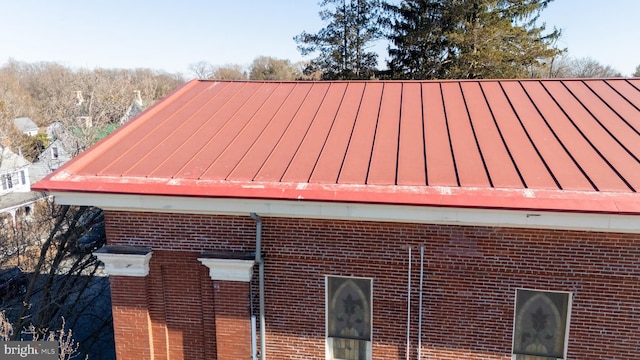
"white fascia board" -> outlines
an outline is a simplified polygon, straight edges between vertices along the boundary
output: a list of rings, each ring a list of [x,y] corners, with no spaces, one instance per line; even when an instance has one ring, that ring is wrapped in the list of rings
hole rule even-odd
[[[394,205],[277,200],[179,197],[65,192],[54,192],[55,202],[64,205],[82,205],[99,207],[106,210],[125,211],[243,215],[254,213],[262,216],[366,221],[447,224],[473,226],[486,226],[593,231],[606,232],[640,233],[640,217],[631,215],[513,210]]]

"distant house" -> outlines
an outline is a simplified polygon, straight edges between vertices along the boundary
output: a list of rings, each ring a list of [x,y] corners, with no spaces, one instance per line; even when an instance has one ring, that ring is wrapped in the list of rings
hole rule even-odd
[[[19,118],[15,118],[13,121],[14,125],[18,130],[24,134],[31,136],[36,136],[39,130],[38,126],[29,118],[27,117],[21,117]]]
[[[29,169],[30,163],[23,156],[15,153],[7,147],[0,147],[1,152],[0,161],[0,195],[11,192],[30,192],[30,187]]]
[[[135,93],[135,97],[134,101],[130,104],[125,113],[120,120],[120,124],[123,124],[127,122],[131,119],[140,114],[144,109],[144,104],[142,100],[141,93],[138,89]]]
[[[42,193],[35,193],[30,191],[30,184],[29,169],[30,163],[22,156],[13,152],[7,147],[0,147],[0,223],[2,227],[0,230],[0,239],[11,239],[15,228],[17,218],[28,216],[31,212],[31,207],[33,203],[42,197]],[[0,244],[4,248],[7,244]]]
[[[96,206],[104,209],[108,246],[96,252],[110,276],[117,359],[334,359],[524,360],[529,359],[637,359],[640,352],[640,87],[640,79],[275,82],[191,81],[33,187],[52,193],[59,204]]]
[[[48,138],[52,141],[62,137],[65,131],[66,131],[64,125],[62,121],[56,121],[47,126],[46,131]]]
[[[59,137],[51,143],[47,148],[42,151],[37,160],[29,168],[32,184],[40,180],[70,160],[71,160],[72,156],[67,150],[65,145]]]

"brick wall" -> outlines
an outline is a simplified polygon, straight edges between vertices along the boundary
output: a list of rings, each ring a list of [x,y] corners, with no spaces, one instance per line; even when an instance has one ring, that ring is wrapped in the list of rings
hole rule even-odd
[[[636,331],[640,325],[640,236],[629,234],[416,224],[359,222],[279,218],[263,218],[263,249],[267,256],[265,263],[267,359],[324,359],[325,345],[325,275],[368,277],[373,279],[373,359],[405,359],[406,337],[408,246],[413,248],[411,358],[417,358],[419,247],[424,246],[425,279],[423,296],[422,359],[510,360],[515,289],[524,288],[574,292],[569,347],[569,359],[633,359],[640,353],[640,334]],[[255,244],[255,223],[248,217],[147,213],[107,212],[106,217],[109,243],[150,246],[154,249],[148,281],[149,311],[153,329],[154,356],[159,359],[174,346],[178,349],[171,358],[200,359],[215,353],[213,282],[207,278],[206,268],[197,261],[198,252],[209,250],[252,251]],[[114,307],[122,291],[113,283]],[[257,312],[257,281],[254,277],[252,289]],[[116,324],[116,340],[125,329]],[[187,352],[184,347],[187,342],[197,348]]]

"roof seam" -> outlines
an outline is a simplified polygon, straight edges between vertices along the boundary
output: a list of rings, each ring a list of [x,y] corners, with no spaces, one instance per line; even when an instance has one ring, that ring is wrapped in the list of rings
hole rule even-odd
[[[421,112],[422,148],[422,153],[424,166],[425,186],[429,186],[428,174],[427,153],[426,136],[425,129],[426,131],[425,120],[425,112],[424,93],[423,84],[420,84],[420,102]]]
[[[499,135],[503,145],[510,159],[515,170],[523,185],[523,187],[528,188],[527,184],[519,168],[516,163],[512,153],[508,146],[503,133],[496,119],[493,109],[490,104],[486,95],[485,90],[479,82],[479,87],[490,114],[497,131]]]
[[[284,106],[287,101],[293,92],[295,88],[297,88],[299,84],[295,84],[278,107],[271,118],[266,121],[265,125],[252,143],[232,168],[228,172],[225,179],[228,179],[243,161],[251,151],[262,136],[273,120],[278,114]],[[225,153],[227,149],[225,149],[221,154]],[[260,167],[264,166],[264,162],[263,162]],[[255,178],[255,173],[252,177],[252,179]],[[242,132],[246,127],[246,126],[240,131]],[[214,161],[211,166],[216,162]],[[273,91],[275,93],[277,89]],[[258,111],[262,108],[261,107]]]
[[[638,111],[640,111],[640,107],[636,105],[631,101],[623,94],[619,91],[611,84],[605,80],[605,84],[608,86],[622,98],[633,107]],[[638,91],[640,91],[640,88],[636,87],[634,84],[627,80],[625,82]]]
[[[615,109],[607,102],[603,99],[601,95],[596,92],[587,82],[583,82],[589,90],[592,93],[601,100],[602,103],[614,113],[618,116],[618,118],[626,124],[632,131],[638,135],[640,135],[640,131],[637,129],[630,123]],[[623,96],[614,89],[608,84],[605,81],[605,85],[626,101],[628,103],[630,102]],[[633,108],[633,104],[629,104],[632,106]]]
[[[538,113],[548,128],[555,138],[558,143],[564,150],[568,156],[573,162],[586,179],[596,191],[600,191],[596,185],[577,161],[566,146],[560,139],[558,135],[540,110],[538,105],[534,102],[529,93],[521,83],[523,90]],[[540,80],[538,81],[539,85],[546,91],[546,89]],[[553,96],[550,96],[552,99],[553,101]]]
[[[479,143],[478,138],[473,122],[471,118],[471,114],[469,110],[469,106],[461,84],[458,84],[460,91],[462,95],[462,99],[465,107],[465,111],[467,115],[467,118],[469,122],[477,150],[480,157],[482,161],[483,167],[488,180],[491,187],[495,187],[494,186],[486,161]]]
[[[523,122],[511,99],[507,94],[502,83],[498,83],[498,84],[510,106],[511,110],[516,118],[528,140],[543,165],[555,183],[559,190],[564,188],[562,186],[548,164],[545,160],[540,151],[533,140],[529,132]],[[530,97],[529,97],[524,88],[521,84],[519,84],[526,96],[531,101]]]
[[[253,113],[244,124],[237,132],[233,137],[233,139],[229,142],[225,148],[220,151],[215,158],[210,160],[210,164],[202,171],[199,177],[200,178],[207,173],[208,170],[217,162],[220,157],[224,155],[241,133],[255,120],[256,116],[264,107],[271,98],[276,93],[278,89],[282,84],[278,84],[267,96]],[[227,178],[232,171],[228,171],[224,178]],[[205,147],[213,140],[213,136],[205,145]],[[223,129],[226,127],[226,123],[225,126],[220,129],[216,135]],[[283,105],[281,103],[278,109]],[[251,96],[255,95],[255,91]],[[264,131],[264,127],[261,132]]]
[[[195,152],[194,159],[198,154],[202,153],[203,149],[211,142],[213,138],[223,130],[240,110],[247,104],[249,98],[253,96],[258,89],[254,89],[251,94],[242,104],[242,105],[237,108],[218,129],[215,134],[211,135],[208,141],[204,142],[198,151]],[[177,174],[181,173],[185,167],[190,164],[193,159],[185,162],[182,167],[177,170],[171,177],[175,178]],[[246,86],[245,83],[238,91],[233,94],[232,98],[236,97]],[[223,104],[218,110],[219,112],[227,104]],[[190,138],[191,138],[197,134],[195,131]],[[201,171],[198,178],[205,172]],[[203,125],[208,122],[206,120]],[[186,145],[189,142],[185,142]]]
[[[578,131],[583,138],[595,152],[609,167],[629,189],[635,192],[636,191],[633,187],[611,163],[607,158],[593,143],[585,133],[576,123],[572,117],[568,114],[564,107],[559,104],[557,100],[551,93],[549,89],[543,84],[542,85],[547,93],[551,98],[556,105],[569,121],[574,128]],[[592,113],[588,110],[580,100],[565,84],[561,82],[562,87],[566,89],[569,94],[593,117]]]
[[[103,167],[103,171],[97,175],[104,174],[104,170],[108,169],[112,164],[123,158],[127,157],[132,150],[133,152],[133,147],[122,152],[119,156],[112,160],[109,166]],[[134,167],[141,162],[142,159],[138,159],[138,160],[129,166],[127,170],[123,171],[123,175],[128,173]],[[156,113],[170,106],[171,102],[167,104],[157,104],[162,106],[154,111]],[[151,131],[146,134],[139,140],[138,144],[143,140],[151,137],[153,132]],[[192,98],[192,99],[186,102],[176,110],[182,109],[194,100],[196,98]],[[171,116],[167,116],[167,118],[160,123],[162,124],[170,122],[173,117],[173,113]],[[161,144],[157,143],[153,147],[154,150]],[[149,155],[153,153],[150,151]],[[141,127],[144,124],[140,124]],[[131,124],[136,124],[135,122]],[[184,90],[185,92],[188,90]]]
[[[458,171],[458,167],[456,159],[454,152],[453,145],[451,137],[451,132],[449,124],[449,118],[447,114],[447,110],[444,93],[442,88],[442,84],[439,82],[440,97],[442,101],[443,113],[445,120],[449,145],[451,157],[454,168],[456,178],[457,186],[460,186],[460,179]]]
[[[287,126],[285,127],[280,135],[278,140],[271,149],[262,164],[253,176],[251,181],[256,181],[256,179],[261,172],[265,169],[265,167],[274,154],[279,145],[281,144],[286,135],[290,130],[292,125],[299,115],[300,111],[303,107],[309,95],[313,92],[314,86],[316,86],[316,83],[311,83],[309,88],[303,99],[288,122]],[[286,168],[283,173],[286,173]],[[282,174],[280,178],[281,180],[283,175]],[[325,94],[323,97],[327,94],[325,90]]]
[[[328,86],[326,91],[323,95],[322,99],[319,104],[311,120],[308,125],[306,130],[304,134],[301,138],[296,149],[279,179],[280,182],[287,173],[298,153],[307,136],[317,117],[322,107],[322,105],[325,101],[327,96],[330,91],[330,87]],[[310,173],[308,179],[310,179]],[[317,158],[316,161],[317,164]],[[314,166],[315,168],[315,163]]]
[[[602,122],[583,102],[578,100],[582,106],[592,117],[611,137],[615,141],[631,156],[635,159],[640,162],[640,159],[617,138]],[[596,96],[601,102],[603,104],[614,113],[616,114],[621,121],[628,125],[624,118],[623,118],[605,102],[599,94],[593,92],[593,90],[585,83],[587,82],[582,82],[588,90]],[[636,134],[640,135],[636,130],[631,127],[631,128]],[[571,91],[565,84],[565,86],[571,93]]]
[[[386,86],[383,82],[382,89],[380,95],[380,99],[378,105],[378,109],[376,119],[376,123],[372,139],[371,146],[370,155],[368,164],[367,168],[367,172],[364,181],[365,185],[369,183],[369,177],[371,169],[373,158],[373,151],[375,147],[380,119],[380,114],[382,107],[382,99],[384,98],[384,94]]]
[[[358,108],[354,116],[354,119],[350,135],[349,133],[349,138],[345,147],[345,152],[343,157],[337,174],[336,183],[338,183],[341,176],[344,165],[354,134],[358,118],[359,118],[360,112],[362,106],[362,102],[364,98],[364,94],[366,93],[367,84],[365,83],[361,94],[359,103],[358,104]]]
[[[397,139],[396,144],[396,149],[395,170],[394,185],[398,185],[399,168],[400,150],[400,140],[402,124],[402,116],[404,88],[405,83],[402,83],[401,86],[399,104],[400,102],[398,117]]]
[[[307,182],[309,182],[314,173],[320,159],[324,150],[331,133],[336,122],[336,120],[345,99],[350,84],[348,83],[345,87],[340,102],[337,107],[329,128],[323,143],[321,147],[315,162],[308,176]],[[336,176],[336,183],[339,176],[339,172]],[[344,155],[343,158],[344,160]]]
[[[205,106],[210,103],[217,98],[221,94],[218,92],[208,100],[197,110],[191,114],[190,119],[201,110]],[[154,169],[149,172],[149,174],[153,174],[157,170],[163,165],[169,161],[169,157],[167,157],[157,164]],[[173,134],[180,129],[186,125],[189,121],[182,121],[182,123],[171,132]],[[189,104],[196,100],[197,97],[195,97],[180,107],[180,110],[184,108]],[[187,141],[186,141],[175,149],[178,150],[182,148],[186,145]],[[174,117],[173,115],[177,114],[177,110],[172,116],[167,116],[167,122]],[[156,149],[160,146],[162,142],[158,142],[154,149]],[[198,128],[199,130],[207,122],[203,122]],[[143,160],[141,158],[135,165],[139,164]],[[151,132],[147,135],[151,137]],[[130,168],[125,174],[132,169]],[[151,175],[147,175],[144,177],[148,177]],[[190,138],[194,135],[192,135],[187,138]],[[150,152],[151,155],[154,152]]]

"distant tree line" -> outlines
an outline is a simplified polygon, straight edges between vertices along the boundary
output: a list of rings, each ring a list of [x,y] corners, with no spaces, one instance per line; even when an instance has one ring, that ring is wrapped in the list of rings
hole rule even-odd
[[[26,63],[11,60],[0,68],[0,145],[20,149],[29,160],[33,160],[46,144],[47,138],[23,136],[14,129],[12,119],[19,117],[29,117],[41,128],[57,122],[64,127],[75,129],[75,151],[68,151],[75,154],[95,142],[107,128],[117,126],[129,107],[137,100],[145,106],[149,106],[183,83],[184,79],[179,75],[147,69],[72,69],[56,63],[45,62],[37,63]],[[78,126],[80,121],[92,126]]]

